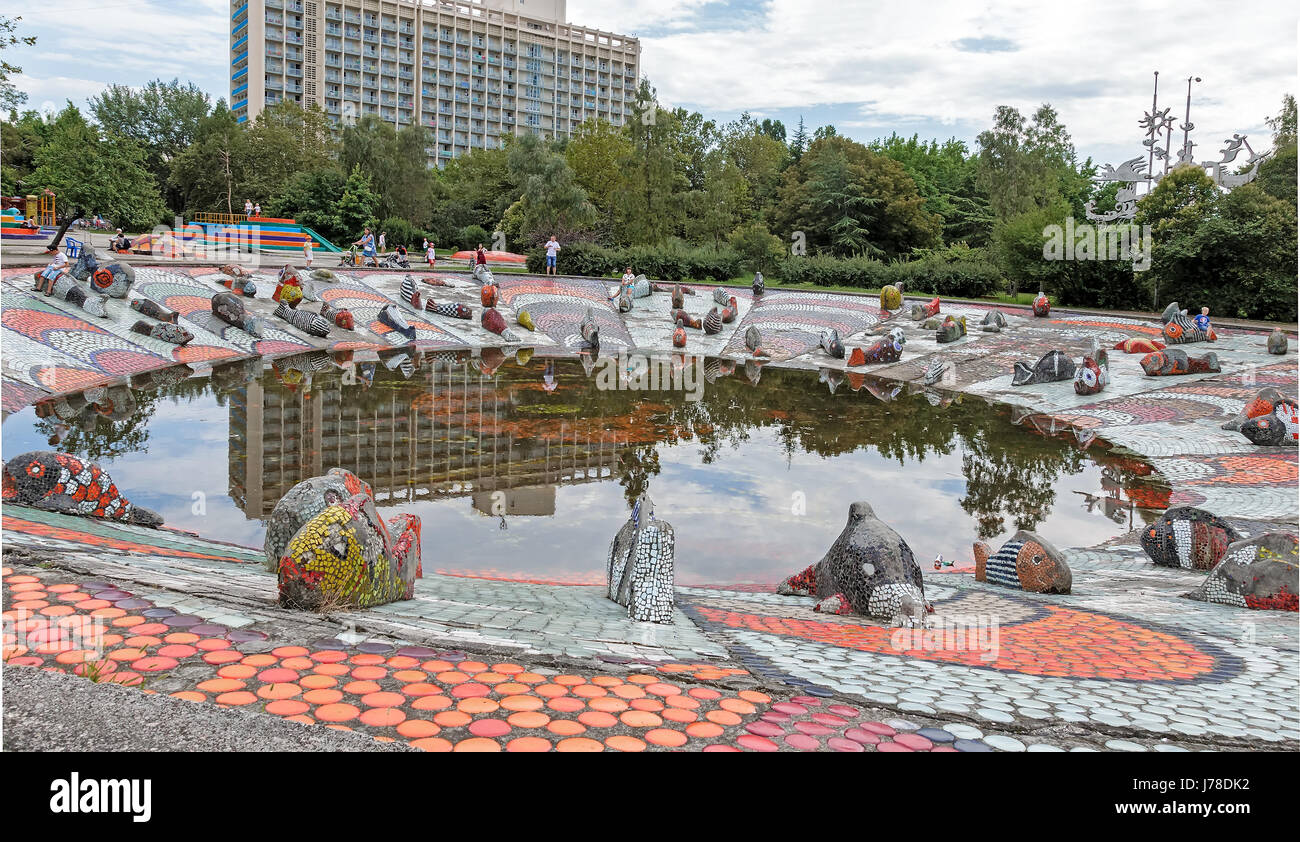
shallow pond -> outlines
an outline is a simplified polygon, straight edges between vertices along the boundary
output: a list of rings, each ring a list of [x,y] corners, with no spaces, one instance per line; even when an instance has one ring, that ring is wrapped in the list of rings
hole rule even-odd
[[[300,480],[342,465],[372,484],[383,514],[410,511],[422,518],[425,570],[550,581],[599,582],[608,544],[628,513],[628,502],[646,490],[676,533],[679,585],[773,583],[819,559],[844,525],[850,502],[864,499],[906,539],[926,572],[937,555],[968,565],[976,536],[997,544],[1019,528],[1034,529],[1061,547],[1092,545],[1142,525],[1156,513],[1133,505],[1162,498],[1147,465],[1108,453],[1099,443],[1083,450],[1071,432],[1053,437],[978,399],[941,401],[872,379],[828,383],[815,372],[763,368],[755,385],[744,369],[713,361],[694,369],[698,391],[626,389],[625,361],[605,362],[533,358],[523,363],[491,351],[486,362],[463,355],[426,355],[410,376],[382,364],[340,368],[325,353],[268,366],[244,361],[153,390],[113,390],[96,404],[65,403],[59,414],[28,407],[3,423],[5,458],[33,449],[56,449],[99,461],[131,500],[160,512],[169,526],[260,547],[265,519],[281,495]]]

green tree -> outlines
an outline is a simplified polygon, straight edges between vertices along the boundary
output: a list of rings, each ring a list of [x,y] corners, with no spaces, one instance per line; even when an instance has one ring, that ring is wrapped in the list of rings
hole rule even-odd
[[[660,245],[683,226],[683,206],[679,196],[690,188],[685,171],[685,156],[678,142],[680,138],[680,120],[677,115],[658,106],[655,93],[646,80],[642,78],[632,111],[634,116],[628,127],[633,149],[620,163],[623,175],[615,217],[615,233],[624,243]]]
[[[265,202],[282,193],[295,173],[332,166],[338,149],[327,115],[316,105],[306,109],[292,101],[284,101],[265,108],[251,124],[244,127],[241,140],[235,147],[242,165],[243,180],[237,186],[244,196],[256,202]]]
[[[432,211],[431,185],[434,177],[428,169],[426,148],[431,142],[427,129],[421,126],[407,126],[399,131],[375,115],[366,114],[354,124],[343,129],[340,136],[340,165],[345,173],[358,166],[369,179],[379,199],[378,215],[382,217],[402,217],[418,228],[428,226]]]
[[[434,187],[434,218],[439,227],[439,236],[448,240],[454,232],[472,223],[487,228],[495,225],[505,212],[519,197],[519,190],[510,175],[506,148],[488,150],[475,149],[448,162]]]
[[[1078,217],[1083,218],[1083,204],[1091,193],[1091,165],[1078,166],[1070,137],[1050,104],[1044,104],[1034,113],[1032,121],[1027,121],[1016,108],[1001,105],[996,109],[993,127],[978,135],[979,154],[978,185],[987,195],[995,218],[1005,220],[1038,208],[1051,207],[1060,197],[1069,201]]]
[[[1254,183],[1271,196],[1287,202],[1293,207],[1297,207],[1297,109],[1295,97],[1287,93],[1284,98],[1280,113],[1267,121],[1273,131],[1274,155],[1260,165],[1260,171]]]
[[[56,193],[63,221],[48,248],[56,249],[68,227],[78,219],[93,213],[103,214],[125,229],[139,230],[151,227],[162,220],[164,208],[152,176],[145,167],[145,152],[136,141],[105,133],[89,123],[77,108],[70,103],[53,120],[46,140],[36,153],[36,168],[31,178],[33,184]]]
[[[219,100],[212,112],[199,123],[193,142],[170,162],[168,185],[179,197],[180,206],[190,215],[199,212],[234,213],[248,194],[236,198],[236,192],[242,190],[246,162],[242,153],[244,148],[244,131],[233,114],[226,108],[224,100]]]
[[[18,195],[23,193],[30,180],[30,176],[35,167],[35,154],[44,141],[46,129],[45,122],[37,112],[29,110],[20,117],[11,111],[9,120],[0,122],[0,147],[3,151],[3,165],[0,169],[0,195]]]
[[[723,129],[720,144],[723,160],[735,166],[747,184],[750,204],[746,210],[751,215],[761,214],[773,201],[780,184],[781,174],[788,161],[789,151],[782,140],[778,140],[764,130],[763,126],[746,113]]]
[[[921,141],[916,134],[907,139],[893,133],[889,138],[872,142],[870,148],[899,162],[916,184],[917,190],[925,199],[925,209],[943,219],[943,236],[946,243],[964,242],[975,247],[987,245],[992,232],[993,218],[988,197],[978,184],[978,159],[970,154],[964,142],[953,138],[940,144],[937,140]]]
[[[172,161],[197,139],[200,126],[211,111],[210,98],[194,83],[181,84],[177,78],[168,83],[159,79],[148,82],[143,88],[137,89],[122,84],[110,84],[103,93],[89,100],[91,114],[105,131],[136,141],[145,152],[147,166],[162,191],[168,187]],[[179,191],[172,191],[167,200],[174,211],[184,210],[183,197]]]
[[[509,148],[508,163],[511,178],[521,189],[518,230],[517,235],[524,248],[537,245],[554,235],[566,242],[588,238],[598,214],[578,182],[564,155],[536,134],[526,134],[516,139]]]
[[[372,189],[369,178],[361,169],[360,165],[354,165],[346,180],[343,192],[337,203],[337,213],[342,230],[348,232],[346,238],[349,242],[360,237],[365,227],[374,225],[376,221],[375,215],[379,204],[379,198]]]
[[[776,263],[785,257],[784,244],[779,238],[771,234],[761,222],[751,221],[736,228],[732,233],[729,240],[731,246],[745,261],[746,268],[752,271],[771,272]]]
[[[295,174],[286,185],[282,193],[269,201],[266,209],[269,214],[278,217],[296,219],[298,223],[311,228],[322,236],[337,243],[345,241],[351,234],[351,230],[345,226],[339,212],[339,201],[347,189],[347,177],[335,166]]]
[[[808,136],[806,132],[804,119],[801,115],[798,127],[791,140],[790,145],[790,150],[793,161],[796,163],[801,159],[809,144]]]
[[[612,213],[620,180],[620,161],[625,160],[632,152],[631,142],[623,130],[604,120],[588,120],[580,125],[565,147],[565,157],[574,174],[577,184],[585,190],[596,209],[606,219]]]
[[[0,109],[14,109],[27,101],[27,93],[17,90],[9,77],[22,73],[21,68],[0,58]],[[0,14],[0,50],[9,49],[19,45],[34,46],[36,42],[36,36],[19,36],[14,34],[17,30],[17,24],[22,20],[21,16],[10,18]]]

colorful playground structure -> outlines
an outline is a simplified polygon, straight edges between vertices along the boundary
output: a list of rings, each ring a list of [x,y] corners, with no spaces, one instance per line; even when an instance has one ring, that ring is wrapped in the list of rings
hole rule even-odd
[[[194,220],[179,236],[191,246],[237,246],[248,245],[260,251],[302,251],[305,243],[311,241],[313,249],[337,253],[342,250],[308,227],[300,225],[292,218],[247,217],[237,214],[200,213],[195,215]]]
[[[4,208],[0,211],[0,239],[23,241],[39,241],[49,237],[56,222],[55,203],[55,194],[46,190],[41,196],[30,195],[23,197],[3,197]]]

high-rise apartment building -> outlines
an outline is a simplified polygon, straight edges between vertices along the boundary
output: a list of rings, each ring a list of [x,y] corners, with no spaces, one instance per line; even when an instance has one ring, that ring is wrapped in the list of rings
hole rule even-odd
[[[602,118],[618,126],[631,117],[639,74],[639,40],[565,22],[567,0],[232,0],[230,106],[240,122],[255,118],[265,106],[286,100],[319,105],[332,119],[343,122],[371,113],[399,128],[419,124],[431,130],[430,160],[441,164],[471,149],[499,147],[505,135],[536,132],[549,137],[566,136],[587,119]]]

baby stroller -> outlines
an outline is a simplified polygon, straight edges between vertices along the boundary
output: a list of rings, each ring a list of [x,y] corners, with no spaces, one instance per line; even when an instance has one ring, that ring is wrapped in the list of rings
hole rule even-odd
[[[354,245],[348,251],[341,254],[339,260],[339,266],[344,267],[360,267],[358,248]]]

